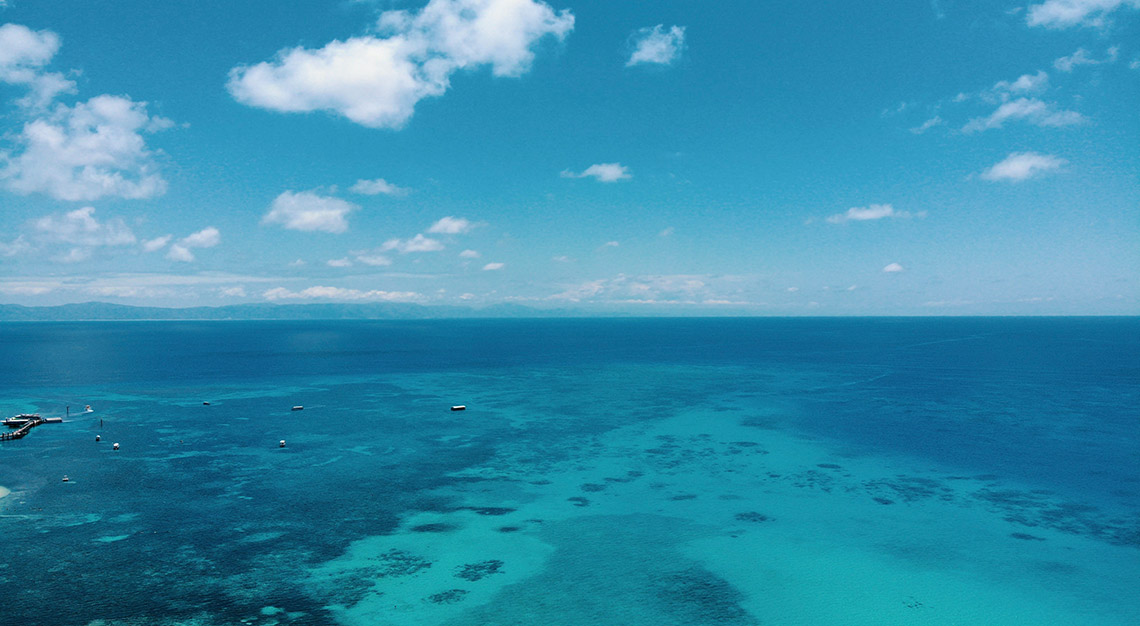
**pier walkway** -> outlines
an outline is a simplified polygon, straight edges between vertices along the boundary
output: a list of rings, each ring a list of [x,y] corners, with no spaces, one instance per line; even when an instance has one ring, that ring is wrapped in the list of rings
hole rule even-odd
[[[27,435],[31,429],[47,422],[43,417],[36,416],[15,430],[8,432],[0,432],[0,441],[6,441],[20,439]]]

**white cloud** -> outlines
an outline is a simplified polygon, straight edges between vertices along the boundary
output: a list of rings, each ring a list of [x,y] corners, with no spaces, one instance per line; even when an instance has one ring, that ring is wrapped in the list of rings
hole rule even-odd
[[[101,223],[94,217],[95,209],[91,207],[84,207],[61,215],[46,216],[33,221],[32,226],[45,241],[85,246],[116,246],[133,244],[136,240],[135,236],[122,220],[117,218]]]
[[[657,233],[661,237],[669,237],[673,235],[675,231],[674,227],[668,227]]]
[[[429,233],[444,234],[462,234],[470,231],[475,225],[466,219],[448,216],[442,218],[434,223],[428,230]]]
[[[832,215],[826,218],[827,222],[836,224],[851,221],[869,221],[887,218],[907,218],[911,217],[910,213],[903,211],[894,211],[892,204],[872,204],[866,207],[852,207],[843,213]]]
[[[319,299],[347,301],[419,302],[425,299],[421,294],[414,292],[393,292],[377,290],[366,291],[326,286],[313,286],[297,292],[281,287],[266,290],[262,295],[266,300],[313,299]]]
[[[963,128],[963,132],[970,133],[991,129],[1000,128],[1008,121],[1022,121],[1042,127],[1059,127],[1084,123],[1085,119],[1079,112],[1064,110],[1057,110],[1052,104],[1044,102],[1038,99],[1023,98],[1002,103],[993,113],[984,118],[975,118],[969,121]]]
[[[1122,7],[1140,8],[1140,0],[1047,0],[1043,3],[1030,6],[1027,13],[1027,22],[1029,26],[1043,26],[1049,28],[1061,29],[1077,26],[1104,26],[1107,16]]]
[[[799,287],[788,287],[786,290],[787,292],[794,293],[799,291]]]
[[[166,255],[166,259],[182,262],[192,262],[196,259],[191,248],[209,248],[220,244],[220,233],[216,227],[208,227],[179,240],[171,245]]]
[[[8,152],[0,153],[0,177],[7,189],[21,194],[44,193],[56,199],[72,201],[94,200],[106,196],[136,199],[156,197],[166,191],[166,182],[157,172],[152,153],[146,146],[143,134],[169,127],[169,120],[148,115],[145,103],[133,101],[126,97],[102,95],[69,107],[60,103],[50,112],[25,123],[15,140],[23,148],[15,154]]]
[[[175,243],[171,245],[165,257],[170,260],[182,262],[193,262],[196,258],[189,248],[183,245]]]
[[[1052,155],[1046,155],[1033,152],[1014,152],[982,173],[981,178],[992,181],[1002,181],[1019,182],[1061,168],[1067,161]]]
[[[193,248],[207,248],[217,246],[220,242],[220,233],[216,227],[208,227],[184,238],[179,242],[182,246]]]
[[[600,182],[609,183],[632,178],[628,167],[624,166],[619,163],[603,163],[592,165],[580,173],[576,173],[569,170],[564,170],[560,175],[565,178],[578,178],[593,177]]]
[[[903,266],[898,263],[890,263],[882,269],[883,272],[890,273],[895,273],[904,271]]]
[[[630,39],[633,50],[626,64],[627,67],[642,64],[657,64],[668,65],[674,62],[680,55],[684,47],[684,37],[685,27],[679,26],[672,26],[668,31],[660,24],[653,27],[647,27],[639,29],[632,34]]]
[[[408,189],[399,187],[381,178],[371,180],[357,180],[355,184],[350,188],[351,192],[363,195],[406,195],[409,191]]]
[[[505,267],[505,263],[499,262],[488,263],[482,267],[483,270],[488,271],[500,270]]]
[[[169,234],[149,240],[143,241],[142,246],[144,251],[148,253],[158,251],[167,245],[172,240],[173,236]]]
[[[75,91],[75,83],[58,73],[43,71],[43,67],[49,63],[61,46],[57,33],[45,30],[37,32],[18,24],[5,24],[0,27],[0,81],[12,84],[28,86],[29,95],[18,102],[21,106],[32,109],[45,108],[59,93],[70,93]]]
[[[911,128],[910,131],[915,134],[923,134],[928,130],[937,126],[943,125],[946,122],[939,116],[935,115],[934,117],[928,119],[919,126]]]
[[[418,252],[431,252],[443,250],[444,246],[440,241],[426,237],[422,234],[418,234],[410,240],[403,240],[396,238],[387,240],[381,247],[381,251],[389,251],[394,250],[402,254]]]
[[[370,266],[388,266],[392,264],[392,261],[388,257],[378,254],[363,253],[356,256],[356,260],[361,263]]]
[[[620,242],[616,241],[606,241],[601,247],[605,248],[614,247],[620,247]]]
[[[330,267],[335,267],[339,268],[344,267],[351,267],[353,264],[351,260],[346,257],[339,259],[331,259],[326,261],[326,265]]]
[[[364,126],[379,128],[400,128],[412,117],[416,104],[424,98],[443,95],[450,86],[450,75],[459,70],[489,66],[494,76],[519,76],[527,72],[534,58],[533,45],[548,35],[561,40],[573,29],[574,17],[567,9],[557,13],[547,4],[534,0],[432,0],[420,10],[395,10],[382,12],[374,34],[333,41],[318,49],[293,48],[280,50],[272,61],[232,69],[227,87],[235,99],[247,105],[285,112],[332,111]]]
[[[270,210],[261,220],[262,224],[280,223],[287,229],[302,231],[320,231],[334,233],[344,233],[348,227],[346,218],[347,214],[360,208],[358,205],[338,198],[319,195],[312,191],[293,192],[285,191],[276,198],[271,205]]]
[[[243,298],[247,296],[247,294],[244,288],[245,287],[238,286],[219,289],[218,293],[222,296],[227,297],[239,297]]]
[[[20,235],[9,243],[0,242],[0,257],[12,257],[30,251],[33,247],[26,239],[24,235]]]
[[[1003,101],[1014,95],[1038,94],[1047,90],[1049,81],[1048,75],[1043,69],[1034,74],[1023,74],[1013,81],[1000,81],[993,86],[992,93],[998,95]]]
[[[693,275],[654,275],[635,277],[620,274],[614,278],[587,281],[570,287],[562,292],[552,295],[548,299],[575,302],[586,300],[633,303],[694,304],[710,301],[736,302],[740,300],[735,283],[737,277]]]
[[[1080,48],[1071,55],[1059,58],[1054,61],[1054,67],[1063,72],[1072,72],[1076,66],[1098,64],[1099,62],[1092,58],[1084,48]]]
[[[462,258],[473,259],[481,258],[481,254],[475,250],[468,249],[463,251],[458,255]]]
[[[560,263],[571,263],[576,260],[566,255],[560,255],[552,258],[553,261]]]

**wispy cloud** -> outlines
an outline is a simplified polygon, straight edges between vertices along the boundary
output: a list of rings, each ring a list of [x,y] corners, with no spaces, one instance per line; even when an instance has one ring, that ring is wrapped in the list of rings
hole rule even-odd
[[[338,259],[331,259],[326,261],[327,266],[336,268],[351,267],[353,264],[351,260],[346,257]]]
[[[191,248],[209,248],[220,244],[220,231],[214,227],[207,227],[179,240],[169,248],[166,257],[171,260],[186,262],[192,262],[196,259]]]
[[[492,262],[484,265],[482,269],[485,271],[491,271],[500,270],[505,267],[505,263],[499,262]]]
[[[642,64],[648,64],[669,65],[679,58],[684,48],[685,27],[674,25],[665,31],[664,25],[660,24],[655,26],[642,28],[636,31],[631,35],[630,40],[632,51],[626,63],[626,67]]]
[[[1040,100],[1023,97],[1003,103],[987,117],[971,119],[962,129],[965,134],[1000,128],[1010,121],[1021,121],[1043,127],[1060,127],[1080,124],[1086,121],[1083,115],[1075,111],[1057,109],[1055,105]]]
[[[1016,152],[1010,154],[1006,158],[982,172],[981,178],[990,181],[1001,181],[1018,182],[1060,169],[1067,161],[1052,155],[1047,155],[1034,152]]]
[[[284,228],[301,231],[320,231],[332,233],[344,233],[348,228],[346,216],[351,212],[360,208],[358,205],[338,198],[320,195],[313,191],[298,192],[286,191],[276,197],[271,205],[270,210],[261,220],[261,224],[281,224]]]
[[[431,252],[443,250],[445,246],[438,240],[426,237],[422,234],[418,234],[411,239],[406,240],[395,238],[387,240],[381,247],[381,251],[396,251],[403,254],[410,253],[427,252]]]
[[[95,218],[95,207],[84,207],[61,215],[50,215],[34,220],[32,226],[39,238],[45,241],[92,247],[99,246],[121,246],[135,243],[136,239],[132,231],[122,220],[117,218],[101,222]]]
[[[896,263],[891,263],[882,268],[882,271],[886,273],[896,273],[904,271],[904,267],[899,263],[895,262]]]
[[[469,259],[476,259],[481,257],[481,255],[477,250],[468,249],[463,251],[458,255],[462,258]]]
[[[267,290],[261,294],[263,298],[270,301],[283,300],[306,300],[317,299],[339,301],[413,302],[420,302],[426,299],[422,294],[415,292],[397,292],[377,290],[366,291],[328,286],[314,286],[298,291],[293,291],[283,287],[278,287]]]
[[[476,1],[432,0],[421,10],[396,10],[383,12],[371,34],[333,41],[318,49],[294,48],[280,50],[272,61],[232,69],[227,87],[236,100],[251,106],[286,112],[330,111],[361,125],[379,128],[400,128],[412,117],[416,104],[424,98],[442,96],[450,86],[450,75],[459,70],[489,65],[494,76],[520,76],[528,71],[534,57],[532,46],[547,36],[562,40],[574,27],[574,17],[567,9],[556,13],[549,5],[533,0],[482,0]]]
[[[440,234],[460,234],[468,232],[475,226],[467,219],[448,216],[442,218],[434,223],[428,230],[429,233]]]
[[[1121,8],[1140,8],[1140,0],[1047,0],[1040,4],[1031,5],[1028,9],[1026,18],[1028,26],[1040,26],[1056,29],[1062,29],[1078,26],[1104,26],[1109,15]]]
[[[590,166],[580,173],[576,173],[570,170],[563,170],[560,175],[564,178],[581,178],[592,177],[600,182],[607,183],[611,183],[632,178],[629,168],[620,164],[621,163],[605,163],[595,164]]]
[[[397,186],[381,178],[376,179],[370,180],[359,179],[350,189],[351,192],[363,195],[406,195],[410,190]]]
[[[945,123],[943,119],[940,116],[936,115],[924,121],[920,126],[911,128],[910,131],[915,134],[922,134],[934,127],[940,126]]]
[[[826,218],[827,223],[838,224],[853,221],[871,221],[892,218],[911,218],[911,213],[904,211],[896,211],[891,204],[872,204],[866,207],[855,207],[849,208],[846,212],[832,215]]]

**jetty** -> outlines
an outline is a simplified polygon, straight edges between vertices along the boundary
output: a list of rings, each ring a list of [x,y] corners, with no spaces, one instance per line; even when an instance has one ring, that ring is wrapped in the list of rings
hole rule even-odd
[[[0,432],[0,441],[7,441],[20,439],[27,435],[30,431],[33,428],[47,422],[47,420],[38,415],[28,416],[28,419],[14,431],[4,432]]]

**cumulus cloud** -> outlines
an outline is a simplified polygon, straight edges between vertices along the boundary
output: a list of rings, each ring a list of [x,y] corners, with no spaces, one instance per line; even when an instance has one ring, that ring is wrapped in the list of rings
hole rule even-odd
[[[270,210],[261,220],[262,224],[281,224],[284,228],[301,231],[320,231],[332,233],[344,233],[348,227],[346,217],[350,212],[359,209],[358,205],[338,198],[320,195],[312,191],[293,192],[285,191],[276,198],[271,205]]]
[[[46,241],[91,247],[98,246],[116,246],[133,244],[136,240],[135,236],[122,220],[117,218],[102,222],[96,220],[94,207],[85,207],[60,215],[52,215],[33,220],[32,226],[40,238]]]
[[[1026,17],[1028,26],[1040,26],[1057,29],[1061,29],[1077,26],[1104,26],[1108,15],[1123,7],[1140,8],[1140,0],[1047,0],[1042,3],[1029,6]]]
[[[173,236],[169,234],[141,242],[144,252],[155,252],[163,248],[170,242]]]
[[[26,239],[23,234],[8,243],[0,242],[0,257],[12,257],[30,251],[33,247]]]
[[[991,91],[1004,101],[1015,95],[1040,94],[1048,88],[1049,78],[1045,71],[1040,70],[1034,74],[1024,74],[1012,81],[1000,81],[994,85]]]
[[[298,292],[292,291],[283,287],[272,288],[263,292],[262,297],[269,301],[299,299],[317,299],[349,301],[417,302],[424,300],[423,295],[415,292],[394,292],[378,290],[365,291],[327,286],[313,286]]]
[[[183,238],[171,246],[167,253],[166,258],[171,260],[183,262],[192,262],[196,259],[191,248],[209,248],[220,244],[220,233],[216,227],[208,227]]]
[[[169,120],[148,115],[145,103],[132,101],[128,97],[101,95],[70,107],[59,103],[51,112],[26,122],[14,138],[21,148],[14,152],[0,153],[0,178],[7,189],[22,194],[43,193],[60,200],[87,201],[107,196],[135,199],[156,197],[166,191],[166,182],[157,172],[152,153],[146,145],[143,135],[170,127]]]
[[[626,63],[626,67],[642,64],[652,64],[669,65],[679,58],[684,48],[684,39],[685,27],[674,25],[667,30],[660,24],[653,27],[647,27],[639,29],[632,34],[630,40],[633,48],[630,56]]]
[[[1003,181],[1018,182],[1059,169],[1065,164],[1065,160],[1052,155],[1041,154],[1034,152],[1015,152],[983,172],[981,178],[991,181]]]
[[[424,98],[443,95],[450,86],[450,76],[458,70],[490,66],[493,75],[517,77],[527,72],[534,58],[533,46],[547,36],[562,40],[574,27],[574,16],[567,10],[556,12],[547,4],[534,0],[432,0],[420,10],[395,10],[382,12],[373,34],[333,41],[318,49],[296,48],[280,50],[272,61],[232,69],[227,87],[236,100],[250,106],[285,112],[329,111],[361,125],[377,128],[400,128],[412,117],[416,104]]]
[[[409,190],[397,186],[381,178],[370,180],[359,179],[350,189],[351,192],[363,195],[406,195]]]
[[[883,272],[888,273],[895,273],[904,271],[904,267],[898,263],[890,263],[882,269]]]
[[[945,124],[944,120],[939,116],[935,115],[934,117],[928,119],[918,126],[910,129],[910,132],[921,135],[932,128]]]
[[[499,262],[494,262],[485,264],[482,269],[485,271],[491,271],[500,270],[505,267],[505,263]]]
[[[601,163],[590,166],[580,173],[576,173],[570,170],[564,170],[560,175],[565,178],[579,178],[592,177],[600,182],[609,183],[629,179],[633,176],[629,173],[629,168],[618,163]]]
[[[335,267],[339,268],[344,267],[351,267],[353,264],[351,260],[346,257],[345,258],[335,259],[331,259],[326,261],[326,265],[330,267]]]
[[[442,218],[434,223],[428,230],[429,233],[442,234],[462,234],[470,231],[475,226],[469,220],[462,218],[457,218],[448,216]]]
[[[21,106],[32,108],[43,108],[61,93],[75,92],[75,83],[59,73],[47,72],[43,69],[52,59],[59,50],[60,40],[57,34],[48,30],[34,31],[19,24],[5,24],[0,27],[0,82],[26,86],[29,90],[28,96],[18,101]]]
[[[185,246],[178,243],[171,245],[165,257],[170,260],[182,262],[193,262],[195,258],[194,254]]]
[[[222,297],[239,297],[243,298],[247,296],[246,290],[241,286],[234,286],[236,287],[222,288],[217,291]]]
[[[481,254],[475,250],[468,249],[463,251],[458,255],[462,258],[471,259],[476,259],[481,257]]]
[[[1052,104],[1033,98],[1027,98],[1023,97],[1003,103],[992,113],[988,117],[971,119],[962,129],[965,134],[1003,127],[1006,122],[1013,121],[1021,121],[1043,127],[1060,127],[1083,123],[1086,119],[1077,111],[1059,110]]]
[[[872,204],[866,207],[855,207],[849,208],[846,212],[832,215],[826,218],[827,222],[835,224],[853,221],[870,221],[888,218],[907,218],[911,217],[910,213],[903,211],[895,211],[891,204]]]
[[[372,266],[388,266],[392,264],[392,260],[387,257],[379,254],[365,253],[361,253],[355,257],[357,261],[365,265]]]
[[[411,239],[405,240],[397,238],[390,239],[381,246],[381,251],[396,251],[403,254],[418,252],[431,252],[443,250],[444,246],[440,241],[426,237],[422,234],[418,234]]]

